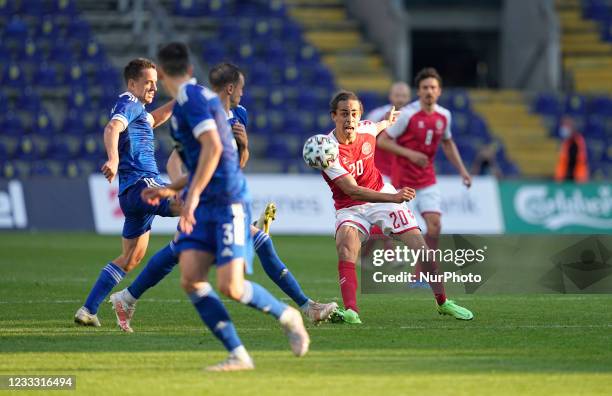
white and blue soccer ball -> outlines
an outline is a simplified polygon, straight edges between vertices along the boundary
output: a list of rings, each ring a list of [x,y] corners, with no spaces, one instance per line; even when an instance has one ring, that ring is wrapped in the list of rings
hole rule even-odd
[[[336,160],[338,158],[339,152],[338,144],[327,135],[318,134],[307,139],[303,148],[303,159],[309,167],[320,170],[324,170],[333,164]]]

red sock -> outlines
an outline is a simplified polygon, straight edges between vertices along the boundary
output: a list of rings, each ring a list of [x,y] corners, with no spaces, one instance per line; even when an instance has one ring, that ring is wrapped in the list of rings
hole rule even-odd
[[[427,263],[418,262],[415,268],[415,273],[417,277],[420,276],[420,273],[429,273],[431,277],[431,275],[438,275],[438,266],[434,261]],[[436,300],[439,305],[442,305],[446,300],[445,288],[442,282],[434,282],[430,281],[429,284],[434,294]],[[437,249],[439,237],[433,237],[426,233],[425,240],[427,245],[429,249]]]
[[[357,307],[356,296],[358,284],[356,274],[355,263],[347,261],[339,260],[338,265],[339,280],[341,292],[345,308],[354,310],[355,312],[359,312]]]
[[[373,235],[384,235],[381,229],[381,228],[376,225],[372,225],[370,229],[370,234]]]

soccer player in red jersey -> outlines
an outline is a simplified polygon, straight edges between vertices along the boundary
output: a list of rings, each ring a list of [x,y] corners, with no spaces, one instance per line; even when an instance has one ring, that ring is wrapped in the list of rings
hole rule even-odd
[[[433,163],[439,144],[449,160],[459,171],[464,185],[469,188],[472,182],[471,177],[464,165],[451,134],[451,112],[437,104],[441,92],[442,80],[435,68],[425,68],[418,73],[415,79],[419,100],[409,104],[402,109],[396,123],[388,128],[378,139],[379,147],[396,155],[392,175],[392,185],[397,186],[408,186],[416,190],[416,197],[410,204],[412,211],[418,210],[426,222],[427,231],[425,237],[428,246],[433,249],[437,249],[441,226],[441,198],[440,191],[436,183],[436,177]]]
[[[404,203],[414,198],[415,194],[413,188],[403,187],[399,191],[389,184],[384,184],[381,174],[374,164],[374,151],[378,134],[393,124],[398,113],[392,108],[388,119],[377,123],[369,121],[361,121],[362,105],[355,93],[344,91],[335,95],[330,104],[331,115],[336,127],[328,136],[339,145],[339,155],[336,161],[323,171],[323,177],[331,188],[336,210],[336,245],[338,256],[339,281],[345,310],[339,311],[339,316],[348,323],[360,323],[356,300],[357,282],[355,266],[362,242],[368,238],[371,225],[377,225],[386,234],[400,241],[413,250],[423,249],[426,245],[413,214]],[[444,288],[441,282],[429,282],[435,295],[439,312],[460,319],[468,320],[474,318],[470,311],[446,299]],[[424,273],[435,275],[434,265],[430,262],[420,262]]]
[[[399,110],[410,102],[410,89],[409,85],[402,81],[397,81],[392,84],[389,93],[389,103],[371,110],[365,117],[366,120],[377,122],[388,119],[389,113],[392,107]],[[394,154],[388,151],[376,147],[375,152],[375,164],[377,168],[381,173],[385,182],[390,182],[391,178],[391,171],[393,163]]]

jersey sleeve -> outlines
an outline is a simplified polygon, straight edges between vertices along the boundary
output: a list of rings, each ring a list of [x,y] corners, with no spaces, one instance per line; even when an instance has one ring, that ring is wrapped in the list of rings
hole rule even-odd
[[[186,96],[187,100],[182,105],[187,123],[192,130],[194,137],[197,138],[203,133],[217,129],[216,122],[212,115],[210,108],[209,101],[201,90],[194,86],[187,88]]]
[[[443,136],[444,139],[450,139],[452,138],[451,127],[451,118],[452,120],[451,114],[449,111],[446,115],[446,121],[447,119],[446,125]]]
[[[411,116],[411,112],[405,109],[400,112],[399,116],[394,124],[386,128],[386,132],[391,138],[395,139],[402,135],[408,125]]]
[[[376,123],[373,122],[368,120],[365,120],[360,122],[359,127],[359,132],[371,135],[375,137],[378,135],[378,131]]]
[[[126,100],[122,98],[113,108],[111,111],[111,120],[117,120],[121,122],[123,126],[123,130],[125,130],[131,122],[135,120],[140,114],[142,110],[138,103],[134,102],[131,100]]]
[[[335,162],[323,171],[331,181],[333,181],[349,173],[346,169],[341,166],[339,158],[337,158]]]
[[[240,123],[246,127],[248,126],[248,113],[245,107],[238,105],[234,110],[234,112],[235,116]]]

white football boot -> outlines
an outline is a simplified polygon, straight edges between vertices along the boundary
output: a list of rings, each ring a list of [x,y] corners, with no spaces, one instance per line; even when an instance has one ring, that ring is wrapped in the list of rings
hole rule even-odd
[[[288,337],[291,348],[295,356],[299,357],[303,356],[308,352],[310,341],[309,336],[304,326],[301,314],[294,308],[288,306],[279,319],[280,324]]]
[[[85,326],[100,327],[101,324],[96,314],[92,314],[84,307],[80,307],[76,312],[74,318],[74,322],[80,325]]]

